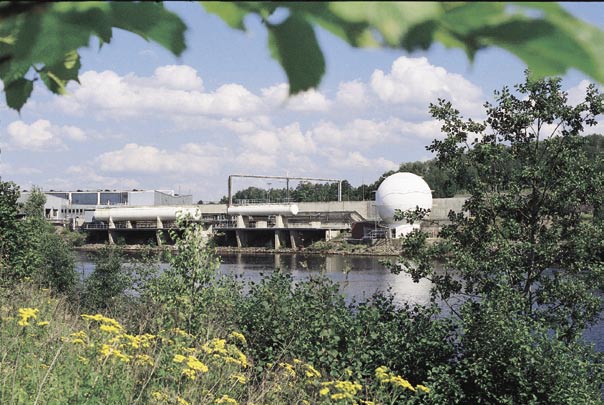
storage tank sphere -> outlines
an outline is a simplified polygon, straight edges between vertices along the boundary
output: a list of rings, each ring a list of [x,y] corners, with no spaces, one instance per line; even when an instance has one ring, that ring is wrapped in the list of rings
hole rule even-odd
[[[418,205],[421,208],[428,209],[432,209],[432,195],[430,187],[421,177],[414,174],[405,172],[403,174],[399,172],[387,177],[380,185],[376,193],[376,205],[379,217],[387,224],[402,224],[406,221],[394,221],[395,210],[398,209],[402,211],[415,210]]]

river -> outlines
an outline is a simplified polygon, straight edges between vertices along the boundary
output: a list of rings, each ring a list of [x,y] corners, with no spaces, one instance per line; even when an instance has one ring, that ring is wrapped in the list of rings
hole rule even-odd
[[[398,304],[405,302],[423,304],[429,302],[431,283],[425,279],[415,284],[409,275],[405,274],[394,275],[380,262],[386,258],[371,256],[313,255],[291,254],[225,254],[221,256],[220,274],[229,274],[238,276],[241,280],[258,282],[265,276],[275,271],[275,269],[291,274],[294,280],[299,281],[307,279],[312,275],[322,274],[339,285],[348,302],[353,300],[360,301],[373,295],[376,291],[393,293]],[[604,351],[604,320],[602,316],[598,323],[585,332],[584,336],[587,341],[594,343],[597,351]],[[85,254],[78,255],[77,269],[84,279],[95,267]]]

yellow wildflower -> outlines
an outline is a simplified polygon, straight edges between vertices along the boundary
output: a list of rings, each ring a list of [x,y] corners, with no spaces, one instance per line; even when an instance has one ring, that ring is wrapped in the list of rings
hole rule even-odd
[[[121,330],[123,328],[119,322],[114,319],[106,317],[100,314],[90,315],[86,314],[82,314],[81,317],[86,320],[93,320],[103,324],[111,325]]]
[[[380,366],[375,371],[376,376],[380,382],[385,383],[392,383],[393,385],[408,389],[415,392],[416,390],[410,382],[402,377],[394,374],[385,366]]]
[[[240,373],[234,373],[228,378],[240,384],[246,384],[247,380],[246,376]]]
[[[229,337],[233,338],[233,339],[238,341],[244,345],[247,343],[245,336],[241,333],[234,331],[230,333]]]
[[[424,386],[425,385],[418,384],[416,387],[416,389],[418,389],[427,393],[430,391],[428,387]]]
[[[176,334],[185,337],[190,337],[191,335],[185,331],[179,328],[174,328],[170,330]]]
[[[311,364],[304,364],[303,367],[305,371],[305,374],[307,378],[320,378],[321,376],[320,372],[315,369]]]
[[[321,396],[325,396],[329,394],[329,390],[330,391],[328,387],[326,387],[322,388],[319,392],[319,393]]]
[[[389,372],[388,368],[384,366],[379,366],[375,371],[376,376],[380,382],[388,382],[390,378]]]
[[[104,357],[108,357],[106,358],[113,356],[121,361],[125,363],[127,363],[131,360],[131,356],[129,356],[125,354],[118,349],[106,344],[103,344],[101,348],[101,355]]]
[[[196,357],[192,356],[188,356],[187,365],[190,369],[204,373],[208,372],[208,367],[196,358]]]
[[[190,403],[186,400],[183,398],[179,396],[176,397],[178,405],[190,405]]]
[[[79,360],[84,364],[88,364],[89,362],[90,361],[86,358],[82,356],[78,356],[78,360]]]
[[[303,362],[299,359],[295,358],[293,360],[293,364],[298,365],[296,364],[300,364]]]
[[[186,358],[185,356],[178,354],[176,354],[173,359],[173,362],[178,363],[182,363]]]
[[[189,378],[191,380],[195,380],[197,376],[196,371],[192,369],[187,368],[182,371],[182,374]]]
[[[131,348],[138,349],[141,347],[146,348],[150,347],[152,340],[156,338],[156,336],[149,334],[138,335],[122,334],[121,337],[126,339]]]
[[[120,333],[120,329],[113,325],[103,324],[100,325],[100,330],[105,332],[117,334],[118,333]]]
[[[395,375],[390,378],[390,382],[395,385],[408,389],[415,392],[416,390],[410,383],[410,382],[403,378],[397,375]]]
[[[217,404],[228,404],[237,405],[238,403],[235,399],[225,394],[220,398],[216,399],[215,402]]]
[[[296,377],[297,374],[296,373],[294,368],[291,364],[281,362],[283,363],[279,363],[279,366],[285,370],[287,375],[288,374],[291,377]]]
[[[40,321],[42,322],[38,322],[37,325],[40,326],[45,326],[49,325],[49,321]]]
[[[168,400],[169,398],[169,396],[167,394],[160,391],[153,391],[151,395],[151,396],[154,400],[163,402]]]
[[[135,357],[135,361],[137,364],[144,365],[148,365],[152,366],[154,363],[153,359],[148,355],[144,354],[140,355],[136,355]]]
[[[30,325],[29,322],[30,318],[35,320],[39,311],[39,309],[35,308],[19,308],[18,310],[18,314],[20,318],[19,322],[18,320],[18,325],[22,326],[26,326]]]

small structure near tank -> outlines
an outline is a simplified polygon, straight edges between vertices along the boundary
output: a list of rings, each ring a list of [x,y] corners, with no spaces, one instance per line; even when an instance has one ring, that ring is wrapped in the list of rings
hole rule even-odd
[[[389,237],[394,238],[399,238],[409,233],[414,229],[419,229],[420,225],[420,221],[415,221],[412,225],[405,220],[398,220],[394,219],[396,210],[405,211],[412,211],[419,207],[428,210],[432,210],[432,193],[428,184],[419,176],[412,173],[400,172],[387,177],[380,185],[376,193],[376,207],[378,215],[384,224],[390,231]]]

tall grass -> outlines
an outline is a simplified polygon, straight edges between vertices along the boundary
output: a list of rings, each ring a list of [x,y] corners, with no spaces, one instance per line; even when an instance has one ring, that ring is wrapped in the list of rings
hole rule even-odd
[[[255,367],[255,359],[249,355],[249,344],[244,334],[236,330],[227,331],[222,327],[204,328],[194,335],[177,327],[143,331],[130,321],[136,331],[129,330],[118,320],[99,314],[77,314],[66,300],[26,282],[9,291],[1,290],[0,325],[0,404],[81,403],[116,404],[120,403],[227,404],[362,403],[394,403],[404,399],[419,399],[430,389],[415,385],[382,367],[373,381],[355,379],[353,369],[336,379],[303,360],[282,354],[278,362],[265,364],[261,370]],[[153,325],[149,320],[141,320],[141,325]]]

